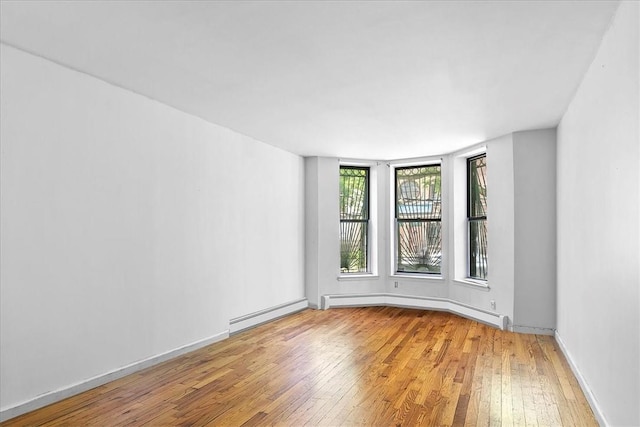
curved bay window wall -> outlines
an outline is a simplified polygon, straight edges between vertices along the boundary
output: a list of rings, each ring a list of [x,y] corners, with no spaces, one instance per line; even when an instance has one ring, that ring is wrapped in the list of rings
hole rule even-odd
[[[396,272],[403,273],[440,274],[442,257],[441,196],[441,164],[404,167],[395,168],[395,198],[396,258]]]
[[[467,183],[468,195],[467,208],[468,230],[468,243],[469,277],[473,279],[486,280],[488,271],[487,242],[487,194],[486,171],[486,154],[467,159]]]
[[[340,166],[340,273],[366,273],[370,271],[369,266],[369,173],[369,167]]]

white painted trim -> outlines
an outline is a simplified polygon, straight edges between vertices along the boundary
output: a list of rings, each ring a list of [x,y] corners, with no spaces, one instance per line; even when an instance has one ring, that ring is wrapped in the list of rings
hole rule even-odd
[[[365,160],[348,158],[344,159],[339,157],[339,166],[345,166],[368,167],[375,167],[381,165],[383,161],[375,160]]]
[[[403,273],[397,272],[389,275],[390,280],[407,280],[405,279],[414,280],[418,280],[423,281],[427,280],[439,281],[443,281],[444,277],[440,274],[413,273]]]
[[[401,159],[387,160],[384,162],[392,168],[399,168],[415,166],[421,165],[427,166],[442,165],[444,155],[436,155],[432,156],[413,158],[407,158]]]
[[[225,330],[212,336],[142,360],[71,385],[54,391],[48,392],[26,401],[4,409],[0,410],[0,423],[13,418],[94,388],[150,367],[187,353],[225,339],[229,337],[229,331]]]
[[[562,339],[557,330],[555,332],[555,338],[561,351],[566,359],[582,390],[590,406],[599,425],[605,427],[610,425],[606,420],[603,412],[591,390],[586,380],[575,363],[563,340]]]
[[[303,299],[298,300],[272,307],[243,316],[235,318],[230,320],[229,331],[232,334],[239,332],[244,330],[276,319],[309,308],[309,302],[305,297]]]
[[[324,295],[322,296],[321,297],[321,309],[323,310],[327,310],[329,307],[330,303],[330,299],[329,295]]]
[[[337,276],[337,280],[340,281],[361,280],[377,280],[381,277],[379,275],[369,274],[359,274],[355,273],[351,274],[346,273]]]
[[[344,294],[326,295],[322,296],[324,310],[331,307],[370,306],[389,306],[415,308],[450,312],[474,320],[505,330],[508,320],[507,316],[468,305],[445,298],[427,297],[422,297],[407,295],[384,293],[376,294]]]
[[[484,283],[470,280],[470,279],[464,280],[466,279],[455,279],[451,282],[456,285],[465,286],[475,289],[483,291],[489,291],[490,287],[487,282]]]
[[[462,149],[453,152],[447,153],[453,157],[464,158],[468,158],[483,154],[486,154],[487,150],[486,142],[481,142],[483,143],[476,144],[470,147],[466,147]]]
[[[555,333],[555,329],[551,328],[532,327],[528,326],[516,325],[512,325],[509,329],[513,332],[526,334],[530,334],[545,335],[554,336]]]

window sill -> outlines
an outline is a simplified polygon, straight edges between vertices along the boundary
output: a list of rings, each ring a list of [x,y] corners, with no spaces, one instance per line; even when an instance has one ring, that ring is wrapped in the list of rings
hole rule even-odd
[[[397,273],[390,275],[391,279],[399,278],[404,279],[408,279],[429,280],[436,280],[440,281],[444,279],[442,275],[432,274],[410,273]]]
[[[490,289],[488,282],[483,281],[479,281],[471,279],[456,279],[452,281],[454,284],[466,286],[474,288],[481,290],[489,291]]]
[[[360,274],[354,273],[356,274],[342,274],[338,275],[337,280],[340,281],[363,280],[375,280],[379,279],[379,276],[372,273],[364,274]]]

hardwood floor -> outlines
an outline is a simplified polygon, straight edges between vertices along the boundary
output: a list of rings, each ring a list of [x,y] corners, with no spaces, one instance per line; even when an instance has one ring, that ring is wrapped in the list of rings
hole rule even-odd
[[[305,311],[249,330],[199,350],[6,422],[1,426],[118,426],[122,425],[173,426],[212,425],[229,426],[252,425],[342,425],[525,426],[597,426],[596,421],[576,380],[552,337],[509,333],[448,313],[386,307],[371,307]]]

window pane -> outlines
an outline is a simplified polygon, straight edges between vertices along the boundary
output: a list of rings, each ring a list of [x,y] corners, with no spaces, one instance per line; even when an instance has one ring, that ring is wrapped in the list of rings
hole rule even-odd
[[[356,273],[368,271],[368,251],[369,187],[369,168],[340,166],[340,237],[341,273]]]
[[[441,215],[441,182],[440,165],[431,165],[429,166],[424,166],[396,169],[396,219],[440,219]]]
[[[441,221],[406,221],[398,220],[398,248],[397,271],[403,272],[441,273]]]
[[[341,261],[341,272],[346,273],[367,272],[367,222],[351,221],[341,221],[340,225],[341,229],[341,245],[340,249]]]
[[[351,219],[356,219],[361,220],[368,219],[368,168],[340,167],[340,220]]]
[[[469,220],[469,237],[470,255],[469,264],[470,277],[480,279],[486,280],[488,263],[487,256],[487,223],[485,219]]]
[[[486,216],[487,208],[487,199],[486,170],[486,156],[482,156],[474,159],[469,160],[469,217],[479,217]]]

